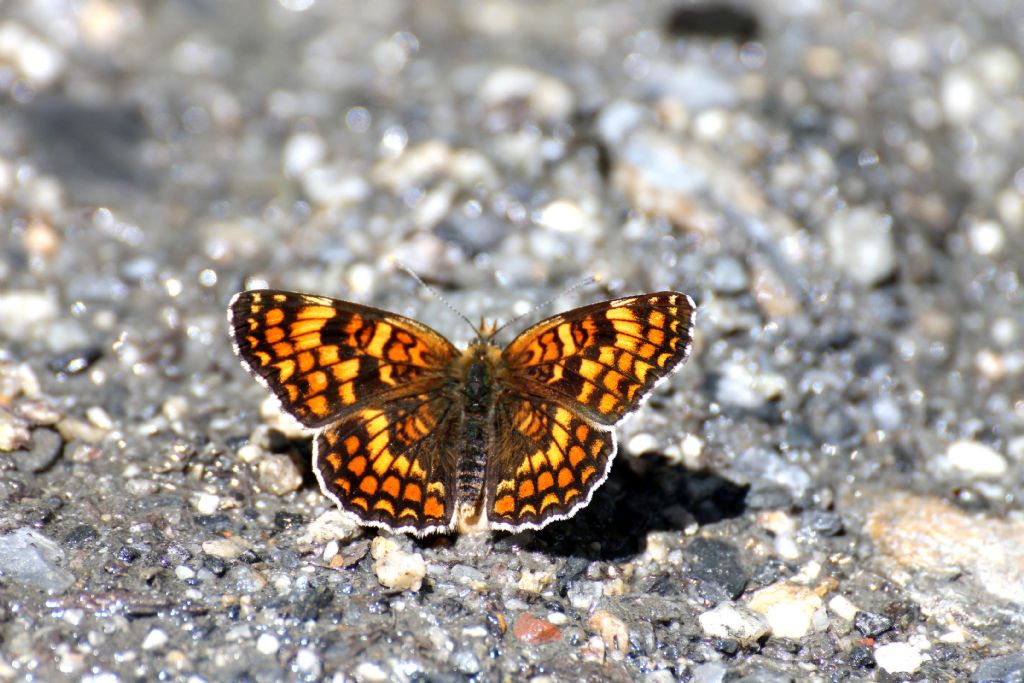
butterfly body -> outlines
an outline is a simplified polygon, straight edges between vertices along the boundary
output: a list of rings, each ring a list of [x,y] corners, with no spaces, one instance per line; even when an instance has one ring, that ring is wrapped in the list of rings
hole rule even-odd
[[[285,411],[316,432],[313,469],[325,494],[364,524],[419,535],[462,531],[535,529],[569,517],[585,505],[606,477],[616,450],[613,426],[636,409],[654,387],[685,360],[690,347],[694,307],[691,299],[678,291],[639,295],[586,306],[536,323],[502,349],[492,343],[487,328],[463,352],[422,323],[382,310],[320,296],[271,290],[239,292],[228,307],[233,344],[246,369],[278,397]]]

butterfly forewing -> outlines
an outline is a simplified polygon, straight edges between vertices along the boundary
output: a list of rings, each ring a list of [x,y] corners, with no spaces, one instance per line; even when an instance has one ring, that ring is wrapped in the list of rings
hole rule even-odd
[[[307,427],[316,428],[332,423],[363,405],[429,389],[440,381],[443,370],[459,353],[443,336],[416,321],[377,309],[330,298],[276,290],[252,290],[238,293],[229,306],[231,331],[234,345],[246,368],[276,395],[284,409]]]
[[[579,308],[542,321],[525,331],[506,348],[503,355],[509,367],[510,382],[523,392],[556,398],[564,406],[599,424],[611,426],[633,411],[656,384],[686,359],[692,339],[693,302],[687,295],[676,292],[661,292],[618,299]]]

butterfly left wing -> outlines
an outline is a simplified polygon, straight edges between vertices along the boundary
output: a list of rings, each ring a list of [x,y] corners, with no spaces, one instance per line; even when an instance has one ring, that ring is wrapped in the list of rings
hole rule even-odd
[[[454,523],[455,505],[456,450],[453,445],[458,437],[459,416],[453,413],[453,403],[442,390],[433,390],[392,400],[381,406],[364,407],[322,430],[315,440],[313,468],[322,490],[343,510],[357,517],[363,523],[403,533],[425,534],[449,531]]]
[[[611,426],[636,409],[653,388],[687,358],[691,344],[695,306],[689,296],[678,292],[666,291],[622,298],[578,308],[539,322],[517,337],[503,352],[511,381],[525,393],[551,397],[598,425]]]
[[[343,418],[359,407],[415,393],[440,382],[445,368],[459,353],[442,335],[414,320],[382,310],[332,298],[275,290],[251,290],[238,293],[229,304],[229,323],[233,344],[246,369],[278,397],[283,409],[309,428],[319,428]]]

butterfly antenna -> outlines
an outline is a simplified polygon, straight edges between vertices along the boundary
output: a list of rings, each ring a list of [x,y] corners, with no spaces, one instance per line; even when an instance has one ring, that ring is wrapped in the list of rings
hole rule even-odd
[[[591,275],[577,282],[561,292],[537,305],[533,306],[525,312],[513,318],[502,324],[488,334],[487,339],[489,341],[495,337],[500,331],[526,317],[533,314],[537,310],[545,308],[550,305],[556,300],[582,287],[601,282],[604,278],[599,275]]]
[[[448,309],[454,313],[468,325],[472,328],[479,339],[483,340],[480,329],[471,322],[466,316],[447,300],[436,290],[424,282],[412,269],[396,258],[392,256],[388,258],[388,262],[395,265],[404,271],[411,277],[423,288],[444,304]]]

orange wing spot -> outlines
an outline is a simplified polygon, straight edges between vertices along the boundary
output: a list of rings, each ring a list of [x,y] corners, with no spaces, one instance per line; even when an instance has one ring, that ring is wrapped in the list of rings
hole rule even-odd
[[[266,344],[274,344],[280,342],[285,336],[284,330],[279,327],[271,327],[265,330],[264,337]]]
[[[377,358],[383,357],[383,350],[384,346],[391,336],[392,329],[392,325],[382,322],[376,324],[371,340],[366,346],[366,353],[371,356]]]
[[[583,423],[579,423],[576,427],[575,432],[576,439],[581,442],[585,442],[589,435],[589,428],[587,424]]]
[[[537,487],[540,492],[544,491],[554,486],[554,478],[550,471],[544,471],[537,477]]]
[[[603,379],[602,383],[605,388],[610,392],[617,395],[621,395],[620,384],[626,378],[618,372],[613,370],[609,370]]]
[[[564,372],[562,364],[557,364],[552,367],[552,373],[550,378],[546,380],[546,384],[554,384],[559,382],[564,379]]]
[[[614,344],[616,348],[635,354],[639,344],[639,340],[631,336],[621,334],[617,334]]]
[[[612,320],[612,325],[616,332],[622,335],[627,335],[639,338],[643,338],[644,334],[643,326],[638,322],[633,322],[625,320]]]
[[[297,320],[318,319],[330,319],[336,316],[336,312],[334,308],[327,306],[305,306],[299,309],[296,315]]]
[[[274,294],[272,297],[273,300],[277,302],[284,302],[288,299],[287,295],[283,294]]]
[[[308,399],[305,403],[307,409],[314,414],[321,417],[327,415],[329,411],[327,399],[321,394]]]
[[[600,347],[599,357],[597,362],[602,365],[608,367],[612,367],[616,365],[617,352],[614,346],[605,345]]]
[[[328,346],[322,346],[317,349],[318,358],[318,362],[321,367],[333,366],[335,364],[339,362],[338,347],[333,345]]]
[[[420,466],[418,462],[414,460],[412,462],[408,476],[414,479],[421,480],[421,481],[426,479],[426,471]],[[443,486],[439,485],[438,484],[443,495]]]
[[[562,344],[562,357],[573,355],[576,353],[577,349],[575,340],[572,334],[572,325],[568,324],[560,324],[557,329],[558,337]]]
[[[650,326],[660,329],[664,327],[665,315],[660,311],[655,310],[649,313],[647,321]]]
[[[298,337],[313,333],[317,333],[321,331],[326,321],[322,319],[301,319],[292,323],[289,327],[290,336],[294,337]]]
[[[353,383],[351,382],[347,382],[338,386],[338,396],[343,405],[351,405],[356,402],[357,398],[354,392]]]
[[[444,506],[440,501],[440,500],[434,497],[429,497],[424,504],[423,509],[425,516],[436,519],[442,518],[444,514]]]
[[[347,465],[346,469],[352,472],[357,477],[362,476],[366,469],[368,461],[365,456],[358,456],[351,459]]]
[[[588,404],[591,397],[595,390],[595,386],[588,382],[582,385],[579,392],[576,397],[576,400],[584,404]]]
[[[638,355],[642,358],[646,359],[650,359],[656,354],[657,348],[653,345],[649,343],[644,343],[639,347],[638,351]]]
[[[384,364],[379,367],[378,372],[379,380],[383,383],[394,387],[396,383],[393,377],[393,366]]]
[[[573,482],[574,478],[572,471],[567,468],[562,468],[558,474],[558,485],[559,489],[565,489]]]
[[[334,480],[335,485],[336,485],[347,494],[351,494],[351,483],[347,478],[339,477]]]
[[[656,361],[659,367],[664,367],[673,354],[671,353],[664,353],[659,355]]]
[[[535,506],[531,504],[526,504],[521,507],[518,515],[520,519],[529,515],[537,516],[537,511]]]
[[[279,381],[283,383],[288,381],[294,373],[296,364],[295,364],[294,360],[286,359],[274,365],[279,371]]]
[[[563,454],[565,450],[565,445],[560,445],[558,434],[561,434],[561,439],[567,443],[568,433],[563,430],[556,430],[551,433],[555,435],[556,442],[549,444],[546,454],[550,468],[556,468],[560,466],[563,460]]]
[[[578,445],[573,445],[570,449],[568,455],[570,464],[575,468],[586,458],[586,452]]]
[[[262,351],[254,351],[254,355],[258,358],[261,366],[265,366],[272,362],[273,358],[270,354]]]
[[[570,488],[565,491],[564,496],[564,503],[568,504],[571,499],[580,496],[580,491],[574,488]]]
[[[383,491],[393,498],[397,499],[401,490],[401,484],[397,477],[393,476],[389,476],[384,482],[381,487]]]
[[[648,373],[654,366],[648,363],[640,361],[637,361],[632,364],[634,373],[640,382],[644,384],[647,382],[646,377]]]
[[[361,440],[356,435],[350,435],[345,438],[343,443],[348,454],[351,455],[355,454],[360,448],[362,444]],[[365,459],[363,466],[365,469]]]
[[[422,489],[417,483],[407,483],[404,490],[403,497],[405,500],[418,503],[422,501]]]
[[[639,384],[632,384],[627,387],[626,397],[628,402],[633,402],[635,395],[643,386]]]
[[[498,515],[507,515],[513,512],[515,508],[514,498],[510,495],[505,495],[496,499],[493,508],[494,512]]]
[[[299,398],[299,394],[298,387],[293,384],[283,384],[284,387],[288,394],[289,398],[289,402],[293,404],[297,402]]]
[[[405,507],[398,515],[399,519],[407,517],[410,517],[414,520],[418,520],[419,516],[418,512],[414,509],[409,507]]]
[[[322,344],[320,333],[312,333],[298,337],[293,338],[293,344],[295,349],[300,351],[319,348]]]
[[[315,365],[315,360],[312,354],[307,351],[304,351],[297,356],[298,364],[300,372],[304,374],[310,372]]]
[[[374,504],[373,508],[376,510],[382,510],[386,512],[393,517],[395,516],[395,511],[394,507],[390,501],[386,499],[378,499]]]
[[[270,326],[277,326],[284,320],[285,316],[284,311],[278,308],[274,308],[267,311],[265,315],[265,323]]]
[[[520,483],[518,493],[519,499],[525,499],[533,496],[536,491],[533,482],[529,480],[525,480]]]
[[[427,491],[428,495],[434,495],[439,498],[443,498],[445,493],[445,488],[443,484],[439,482],[430,482],[427,486]]]
[[[404,346],[396,344],[389,346],[386,356],[387,360],[394,363],[407,363],[410,359],[410,358]]]
[[[596,472],[595,468],[591,466],[587,466],[581,471],[580,478],[585,485],[589,480]]]
[[[328,387],[328,381],[326,373],[319,371],[309,374],[304,378],[308,385],[306,395],[314,395],[322,393]]]
[[[630,373],[633,367],[633,358],[630,354],[624,353],[619,356],[619,357],[615,365],[609,367],[617,367],[622,373]]]
[[[377,479],[372,476],[366,476],[362,478],[359,487],[360,490],[370,496],[374,495],[377,491],[379,485]]]
[[[665,335],[663,331],[659,329],[652,329],[647,329],[646,337],[649,342],[656,345],[662,345],[665,340]]]
[[[592,442],[589,448],[590,453],[591,457],[596,458],[601,451],[603,450],[604,446],[603,442],[599,439]]]
[[[392,468],[400,474],[403,478],[407,476],[410,466],[409,460],[404,456],[400,455],[395,460],[392,466]]]
[[[342,464],[342,458],[336,453],[332,452],[328,454],[327,459],[330,464],[334,470],[340,469]]]
[[[592,360],[585,358],[580,360],[579,374],[585,379],[593,381],[599,376],[603,370],[603,366]]]
[[[343,383],[355,379],[358,374],[359,366],[359,361],[356,357],[342,362],[337,363],[331,366],[331,370],[334,377],[337,381]]]
[[[633,311],[621,305],[608,309],[605,315],[608,320],[617,320],[635,322],[637,321],[637,317]]]
[[[294,352],[292,345],[286,342],[282,342],[272,345],[272,350],[275,356],[279,358],[285,358],[291,356]]]
[[[352,499],[351,499],[350,503],[356,506],[361,508],[365,511],[368,511],[369,507],[368,502],[365,498],[361,497],[357,497]]]
[[[546,495],[543,499],[541,503],[541,513],[543,513],[546,508],[553,505],[557,505],[561,502],[558,497],[555,493],[551,493]]]
[[[544,469],[549,464],[545,452],[539,450],[529,457],[530,464],[533,472],[538,472]]]
[[[612,394],[604,393],[601,398],[598,407],[598,412],[602,414],[610,414],[614,412],[618,406],[618,400]]]

